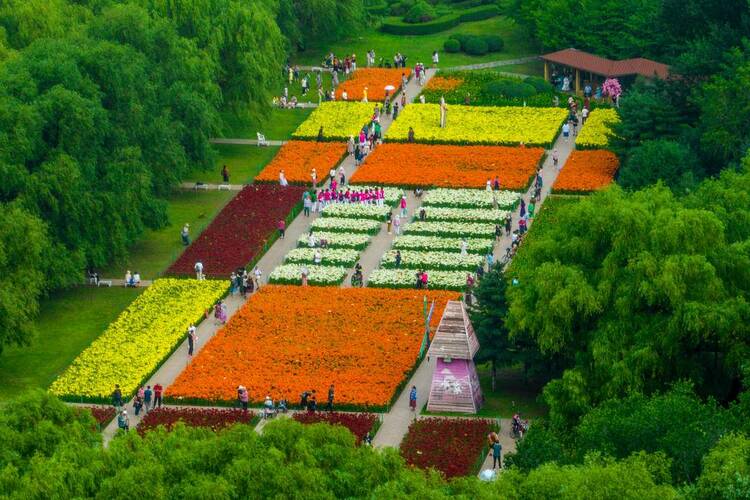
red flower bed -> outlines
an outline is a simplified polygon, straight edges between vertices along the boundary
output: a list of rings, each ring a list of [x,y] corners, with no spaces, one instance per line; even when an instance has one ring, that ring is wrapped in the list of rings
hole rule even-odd
[[[237,409],[186,408],[162,407],[151,410],[143,417],[138,425],[137,431],[142,435],[146,432],[154,429],[160,425],[164,425],[168,431],[179,421],[190,427],[208,427],[215,431],[239,423],[249,424],[255,416],[254,412]]]
[[[90,411],[92,415],[99,425],[103,427],[112,420],[115,416],[116,412],[114,407],[110,406],[89,406],[85,407],[78,407]]]
[[[286,218],[293,207],[302,200],[302,194],[305,188],[300,186],[290,186],[284,187],[268,184],[248,185],[233,198],[199,236],[168,269],[167,273],[174,275],[193,275],[195,262],[202,261],[205,275],[225,277],[238,268],[246,265],[263,250],[264,244],[274,233],[280,220]]]
[[[320,411],[315,413],[299,412],[294,414],[293,418],[297,421],[306,424],[312,424],[321,422],[328,423],[332,425],[341,425],[347,428],[356,436],[358,445],[362,441],[368,431],[371,431],[378,420],[378,415],[371,413],[352,413],[324,412]]]
[[[484,445],[487,441],[487,435],[495,429],[492,421],[484,419],[444,418],[425,418],[414,421],[411,425],[400,446],[401,454],[409,464],[417,466],[424,469],[432,467],[439,471],[447,478],[470,475],[479,459]]]

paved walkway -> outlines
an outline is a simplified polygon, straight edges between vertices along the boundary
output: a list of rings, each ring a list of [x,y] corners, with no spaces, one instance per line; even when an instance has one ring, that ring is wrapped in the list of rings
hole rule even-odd
[[[504,465],[504,459],[507,454],[516,452],[516,441],[511,434],[512,423],[512,419],[500,419],[501,430],[498,434],[501,446],[501,460]],[[478,476],[480,475],[483,470],[492,469],[494,464],[491,448],[490,451],[480,469]]]
[[[220,184],[188,182],[182,182],[179,187],[184,190],[192,190],[196,191],[201,190],[217,190],[240,191],[245,187],[245,185],[235,184]]]
[[[256,139],[227,138],[226,138],[211,138],[210,142],[214,144],[242,145],[256,145],[257,147],[259,141]],[[270,146],[280,146],[284,145],[289,141],[283,140],[267,140],[265,145]]]
[[[520,64],[534,61],[540,59],[537,55],[513,59],[473,64],[467,65],[463,65],[443,68],[441,69],[451,71],[464,70],[470,70],[485,69]]]

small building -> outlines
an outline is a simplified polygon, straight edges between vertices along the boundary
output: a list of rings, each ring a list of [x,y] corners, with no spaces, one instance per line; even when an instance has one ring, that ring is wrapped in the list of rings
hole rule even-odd
[[[635,58],[617,61],[604,58],[572,48],[543,55],[539,57],[544,61],[544,79],[554,84],[554,78],[562,75],[567,76],[571,82],[572,90],[579,94],[582,90],[581,82],[587,82],[593,87],[598,87],[606,78],[617,78],[624,81],[625,85],[638,76],[649,78],[667,79],[671,68],[668,65],[644,58]]]
[[[428,352],[428,356],[437,359],[427,406],[427,411],[444,412],[476,413],[482,405],[483,398],[476,369],[473,358],[479,348],[479,343],[470,321],[463,302],[459,301],[448,301],[442,317]]]

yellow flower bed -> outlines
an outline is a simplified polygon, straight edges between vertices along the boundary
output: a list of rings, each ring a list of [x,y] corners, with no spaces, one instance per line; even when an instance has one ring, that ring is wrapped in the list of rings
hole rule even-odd
[[[447,128],[440,128],[440,112],[438,104],[412,104],[407,106],[388,130],[386,138],[391,140],[402,141],[407,139],[409,128],[413,127],[416,142],[451,144],[459,144],[518,145],[522,143],[528,146],[549,146],[555,139],[568,112],[561,108],[513,107],[489,107],[448,105]]]
[[[295,131],[292,135],[294,138],[307,139],[316,139],[321,126],[323,126],[324,138],[328,140],[346,140],[351,136],[357,136],[362,127],[369,122],[374,112],[375,103],[351,102],[335,101],[333,102],[324,102],[317,108],[310,115]]]
[[[228,289],[225,281],[182,279],[158,279],[134,301],[119,316],[89,347],[85,349],[61,375],[51,384],[50,391],[58,396],[91,399],[109,398],[116,384],[120,385],[124,397],[132,395],[186,336],[186,332],[191,322],[199,322],[206,309],[211,307]]]
[[[578,149],[603,149],[609,147],[609,137],[612,133],[611,128],[614,124],[619,123],[620,119],[616,110],[609,108],[599,108],[592,111],[589,115],[585,123],[580,130],[575,142]]]

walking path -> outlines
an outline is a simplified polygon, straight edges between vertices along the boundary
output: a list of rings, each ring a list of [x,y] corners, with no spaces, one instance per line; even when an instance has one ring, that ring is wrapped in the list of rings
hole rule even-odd
[[[425,358],[404,388],[392,409],[384,416],[383,423],[373,441],[374,445],[378,447],[391,446],[398,447],[401,441],[405,435],[412,420],[420,415],[422,407],[429,395],[432,374],[435,361]],[[559,157],[559,165],[564,165],[569,155],[574,148],[575,136],[570,137],[567,142],[561,133],[546,157],[542,169],[543,187],[540,200],[537,204],[535,213],[538,213],[544,201],[549,194],[559,171],[553,165],[552,150],[557,149]],[[493,255],[496,262],[505,254],[505,249],[511,246],[511,237],[503,235],[496,243]],[[411,412],[408,407],[410,390],[412,386],[417,386],[418,403],[416,412]],[[527,205],[533,194],[534,189],[533,184],[523,197]],[[518,229],[518,210],[513,213],[512,230]],[[528,220],[528,228],[533,224],[533,220]],[[504,452],[511,449],[503,444]]]
[[[184,182],[180,184],[180,189],[187,190],[192,190],[196,191],[201,190],[217,190],[240,191],[245,187],[245,185],[237,184],[217,184],[198,182]]]
[[[473,64],[456,66],[444,68],[443,69],[448,71],[469,70],[485,69],[513,65],[521,64],[534,61],[540,59],[537,55],[513,59]]]
[[[243,145],[258,145],[259,141],[256,139],[227,138],[211,138],[210,141],[213,144]],[[289,142],[285,140],[266,140],[266,142],[262,145],[267,146],[281,146]]]
[[[512,423],[512,419],[500,419],[500,432],[497,433],[501,444],[501,465],[504,464],[504,458],[507,453],[516,453],[516,442],[511,433]],[[494,464],[492,450],[490,449],[488,455],[480,468],[478,475],[479,476],[483,470],[492,469]]]
[[[268,273],[282,263],[284,258],[289,251],[297,246],[297,241],[300,236],[309,232],[310,224],[320,215],[316,213],[306,217],[301,213],[287,228],[285,238],[277,240],[264,255],[257,264],[258,268],[263,272],[261,283],[267,283]],[[156,383],[160,383],[165,391],[190,362],[192,358],[187,355],[187,343],[186,339],[145,384],[153,387]],[[212,317],[200,323],[197,328],[197,339],[194,350],[196,356],[221,327]],[[227,297],[224,302],[227,306],[227,314],[228,320],[244,304],[244,300],[238,295]],[[405,90],[408,103],[412,101],[422,90],[413,77],[407,85]],[[103,438],[105,447],[117,431],[117,422],[115,418],[103,431]],[[342,163],[348,180],[356,169],[354,158],[350,155]],[[381,119],[381,127],[384,134],[392,122],[392,118],[384,115]],[[140,416],[130,415],[130,422],[131,428],[135,428],[140,420]],[[428,70],[426,76],[428,80],[434,75],[434,71]],[[400,99],[400,93],[393,98]]]
[[[126,283],[124,279],[100,278],[99,282],[96,286],[90,282],[87,283],[88,286],[107,287],[125,287]],[[151,280],[140,280],[139,288],[151,286],[150,285],[154,282]]]

